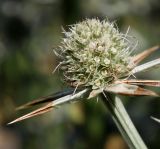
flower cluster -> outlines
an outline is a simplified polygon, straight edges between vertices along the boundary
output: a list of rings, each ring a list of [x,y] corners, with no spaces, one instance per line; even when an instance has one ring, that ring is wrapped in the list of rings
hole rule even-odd
[[[65,36],[62,41],[62,44],[60,48],[60,54],[62,58],[61,67],[63,71],[66,82],[73,86],[92,86],[92,89],[103,88],[112,83],[119,78],[121,78],[129,74],[130,71],[133,66],[130,55],[133,46],[127,38],[125,34],[120,33],[114,26],[114,24],[109,22],[106,20],[101,21],[97,19],[87,19],[79,23],[73,25],[68,31],[64,31]]]

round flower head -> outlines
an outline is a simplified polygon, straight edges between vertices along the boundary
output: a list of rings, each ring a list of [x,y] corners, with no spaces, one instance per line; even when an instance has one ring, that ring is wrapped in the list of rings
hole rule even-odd
[[[121,33],[115,28],[113,24],[105,20],[101,21],[97,19],[87,19],[70,27],[69,31],[64,32],[65,37],[63,39],[62,44],[60,48],[62,60],[61,64],[61,69],[63,70],[65,79],[70,85],[75,86],[92,86],[93,89],[99,88],[103,88],[120,78],[127,76],[132,67],[133,68],[130,55],[132,46],[130,42],[125,35]]]

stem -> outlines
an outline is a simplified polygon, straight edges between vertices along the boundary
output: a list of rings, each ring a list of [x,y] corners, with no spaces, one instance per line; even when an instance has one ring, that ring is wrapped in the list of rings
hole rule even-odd
[[[103,102],[108,109],[111,114],[113,119],[122,135],[124,139],[128,145],[131,149],[147,149],[146,145],[144,143],[135,127],[126,111],[122,102],[120,98],[116,96],[112,100],[109,94],[109,93],[104,92],[106,93],[102,94],[101,98]]]

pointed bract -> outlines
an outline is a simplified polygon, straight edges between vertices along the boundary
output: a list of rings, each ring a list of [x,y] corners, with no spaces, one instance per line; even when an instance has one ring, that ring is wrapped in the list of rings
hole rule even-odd
[[[160,87],[160,81],[158,80],[140,80],[133,79],[129,80],[119,80],[114,83],[123,83],[135,85],[142,85],[147,86]]]
[[[155,120],[156,122],[160,123],[160,119],[156,118],[152,116],[151,115],[151,119]]]
[[[45,113],[53,109],[53,107],[55,107],[63,104],[72,102],[77,101],[84,98],[85,96],[87,99],[90,93],[90,89],[86,88],[88,89],[86,89],[79,91],[73,95],[71,94],[67,94],[67,92],[65,97],[64,94],[65,94],[64,92],[62,97],[57,99],[53,101],[50,101],[50,103],[36,110],[34,110],[34,111],[27,114],[7,124],[13,124],[13,123],[21,121],[32,117],[35,116]]]
[[[38,109],[23,116],[18,118],[13,121],[9,123],[8,124],[8,125],[21,121],[35,116],[40,115],[47,112],[51,111],[53,107],[52,103],[51,103],[47,105],[45,105],[45,106]]]
[[[148,71],[149,70],[160,66],[160,58],[156,59],[152,61],[150,61],[141,65],[135,67],[131,72],[131,74],[140,73],[138,72]]]
[[[157,96],[159,95],[154,92],[140,87],[135,85],[126,84],[124,83],[119,83],[121,84],[116,84],[112,85],[109,87],[108,87],[105,89],[106,91],[118,94],[126,95],[135,96],[141,95],[152,96]]]
[[[38,98],[39,99],[35,99],[32,101],[27,103],[16,108],[16,110],[20,110],[28,108],[34,106],[50,102],[57,100],[57,99],[73,93],[74,91],[74,89],[69,89],[67,90],[62,92],[58,92],[47,96]],[[79,89],[77,89],[77,92],[81,90]]]
[[[155,46],[146,50],[139,54],[133,57],[133,59],[132,59],[135,65],[136,65],[146,58],[152,53],[160,48],[158,45],[156,46]]]

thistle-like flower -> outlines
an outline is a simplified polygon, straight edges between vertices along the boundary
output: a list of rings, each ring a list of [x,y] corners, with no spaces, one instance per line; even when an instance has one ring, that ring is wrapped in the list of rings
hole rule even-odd
[[[120,33],[114,26],[113,24],[105,20],[101,22],[97,19],[89,19],[79,23],[73,25],[68,32],[64,32],[65,36],[62,42],[62,46],[60,47],[62,60],[61,64],[61,68],[64,73],[64,77],[67,82],[75,87],[78,86],[90,86],[94,89],[102,89],[110,85],[116,80],[123,77],[127,76],[130,72],[134,65],[132,62],[130,54],[134,46],[127,38],[125,34]]]
[[[70,27],[69,31],[64,31],[64,36],[60,47],[56,53],[61,59],[60,65],[58,65],[63,72],[65,81],[74,88],[67,91],[48,96],[26,104],[17,109],[21,109],[29,107],[35,105],[43,103],[48,103],[47,105],[17,119],[11,122],[12,123],[50,111],[54,107],[64,103],[86,98],[90,98],[95,97],[104,92],[104,91],[118,94],[131,95],[140,95],[159,96],[155,92],[139,87],[139,85],[160,87],[160,81],[154,80],[145,80],[129,79],[137,73],[143,71],[160,64],[160,58],[147,63],[137,66],[142,60],[148,56],[153,52],[159,48],[159,46],[156,46],[145,51],[135,56],[132,55],[132,51],[136,48],[136,43],[131,41],[133,41],[131,36],[126,35],[129,33],[124,34],[120,33],[116,27],[114,27],[114,24],[106,20],[101,21],[97,19],[87,19],[79,23],[75,24]]]

